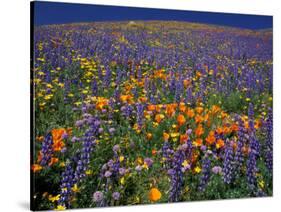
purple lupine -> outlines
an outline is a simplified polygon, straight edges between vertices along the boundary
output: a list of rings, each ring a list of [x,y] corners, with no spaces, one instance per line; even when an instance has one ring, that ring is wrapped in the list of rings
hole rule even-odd
[[[50,162],[53,152],[53,141],[52,134],[50,133],[48,133],[45,137],[42,144],[41,155],[42,153],[42,158],[40,162],[41,167],[42,166],[46,166]]]
[[[256,153],[254,151],[250,151],[249,156],[247,162],[247,172],[246,170],[248,185],[250,190],[253,191],[254,191],[257,185],[257,181],[256,177],[257,169],[256,162],[257,164]]]
[[[119,67],[118,67],[116,71],[117,73],[116,78],[116,82],[115,80],[116,85],[119,85],[121,82],[123,76],[123,72],[121,71]]]
[[[252,94],[252,88],[254,84],[253,81],[254,81],[253,79],[254,75],[253,77],[254,72],[252,70],[248,70],[247,73],[247,79],[246,81],[247,85],[246,85],[248,89],[247,88],[246,96],[247,98],[251,98]]]
[[[146,76],[144,80],[144,90],[147,91],[149,90],[149,78]]]
[[[262,189],[258,188],[257,191],[254,192],[254,195],[257,197],[264,197],[268,195],[262,190]]]
[[[180,148],[178,148],[173,157],[171,165],[172,168],[168,170],[168,173],[170,177],[171,183],[170,182],[169,198],[169,202],[175,202],[179,201],[179,199],[181,191],[183,184],[183,179],[182,164],[184,160],[184,151]]]
[[[223,168],[222,173],[223,171],[223,181],[228,184],[230,184],[232,182],[233,176],[233,148],[230,144],[230,142],[227,142],[226,145],[224,157]]]
[[[199,191],[204,191],[208,183],[210,176],[211,166],[211,162],[208,156],[209,155],[205,155],[202,161],[202,173],[200,179],[199,187]]]
[[[143,119],[144,105],[140,103],[137,103],[136,105],[136,109],[137,123],[139,127],[142,127],[143,123]]]
[[[249,128],[252,130],[254,130],[254,120],[253,122],[254,118],[254,107],[252,103],[249,103],[248,112],[249,124]]]
[[[93,149],[92,145],[93,145],[92,141],[90,139],[90,135],[88,134],[86,134],[86,136],[83,140],[83,146],[80,158],[77,163],[77,166],[75,172],[75,179],[78,183],[79,180],[85,176],[85,172],[87,169],[88,165],[90,161],[89,162],[90,153]]]
[[[115,153],[114,151],[114,158],[113,162],[111,166],[109,166],[112,172],[112,178],[113,178],[117,179],[119,175],[119,169],[121,168],[120,159],[119,161],[119,156],[116,151]]]
[[[124,117],[128,119],[129,118],[130,118],[133,112],[133,107],[131,105],[127,104],[121,107],[122,114],[124,115]]]
[[[257,157],[258,155],[259,157],[260,145],[256,137],[256,131],[254,127],[254,107],[252,103],[251,104],[250,102],[248,111],[249,123],[249,138],[250,148],[252,152],[253,150]]]
[[[115,98],[111,97],[110,98],[108,102],[109,107],[111,110],[115,110],[114,109],[116,105],[116,103]],[[110,111],[111,113],[113,112],[111,111]]]
[[[133,88],[132,89],[132,93],[134,98],[136,99],[140,96],[139,95],[138,91],[136,87],[135,87]]]
[[[96,78],[93,78],[92,83],[92,94],[93,96],[97,96],[98,94],[98,84]]]
[[[239,173],[241,170],[244,160],[242,149],[245,144],[246,144],[247,140],[248,139],[244,136],[247,134],[247,130],[245,129],[244,124],[241,118],[239,117],[237,117],[238,123],[238,131],[237,133],[238,137],[237,146],[234,158],[235,164],[235,176],[238,177]]]
[[[269,108],[268,117],[266,121],[266,139],[265,156],[265,163],[268,170],[272,172],[273,166],[273,131],[273,121],[272,110],[273,109]]]
[[[70,205],[70,201],[72,193],[72,190],[71,190],[74,184],[74,171],[70,163],[69,162],[66,166],[64,171],[61,176],[60,193],[60,197],[58,201],[59,204],[64,206],[68,208]]]
[[[186,96],[185,100],[186,104],[192,105],[193,103],[193,101],[192,88],[190,87],[186,89]]]
[[[162,155],[165,160],[164,163],[165,168],[169,168],[170,167],[170,163],[171,155],[173,152],[174,151],[170,149],[170,143],[168,141],[164,141],[163,145],[162,146]]]
[[[183,144],[186,145],[186,152],[185,150],[186,154],[186,159],[189,160],[191,159],[192,155],[192,148],[193,150],[192,142],[189,138],[186,143],[187,144]]]
[[[237,146],[234,157],[235,165],[235,170],[234,170],[236,178],[238,176],[240,171],[241,171],[244,160],[242,149],[243,148],[243,144],[241,140],[238,140],[237,142]]]
[[[61,178],[62,178],[60,187],[61,189],[59,203],[61,205],[67,207],[71,206],[69,202],[72,194],[72,186],[75,184],[79,183],[80,180],[84,177],[85,177],[85,172],[87,169],[90,162],[90,155],[92,151],[95,144],[95,138],[98,134],[98,130],[100,125],[100,121],[97,120],[92,117],[91,116],[88,120],[89,128],[82,139],[83,143],[82,150],[78,150],[77,153],[72,159],[72,163],[76,163],[76,167],[75,172],[71,166],[71,162],[69,162],[61,176]]]
[[[174,72],[169,72],[171,73],[171,77],[169,87],[170,93],[174,95],[175,94],[176,86],[176,81],[175,74],[172,73]]]
[[[108,68],[106,68],[106,72],[103,80],[103,84],[104,88],[106,88],[110,85],[111,81],[111,70]]]
[[[206,96],[204,95],[207,89],[206,88],[206,84],[204,83],[205,81],[202,77],[200,80],[200,96],[204,103],[206,100]]]
[[[255,134],[253,132],[252,135],[249,136],[250,142],[250,151],[254,153],[256,156],[257,158],[259,155],[260,145],[258,140],[257,139]]]
[[[181,99],[181,94],[183,89],[182,86],[183,88],[182,82],[183,81],[179,80],[176,82],[175,95],[175,100],[178,104],[179,103]]]
[[[250,150],[252,153],[253,151],[257,158],[259,156],[260,152],[260,146],[259,142],[256,137],[256,135],[254,131],[250,131],[249,133],[251,134],[249,134]]]
[[[152,97],[156,95],[157,90],[156,83],[153,81],[150,82],[150,86],[149,93],[150,91],[150,96],[152,96]]]
[[[249,136],[246,136],[248,132],[244,125],[243,120],[242,121],[241,117],[237,116],[237,118],[236,118],[238,122],[238,130],[237,134],[238,136],[238,140],[241,141],[242,144],[245,145],[247,143],[248,139],[247,137]]]
[[[75,172],[75,181],[78,182],[81,178],[85,177],[85,172],[87,169],[90,162],[90,155],[93,150],[95,145],[96,137],[98,134],[100,126],[100,121],[93,118],[90,123],[89,129],[86,131],[85,135],[82,140],[83,140],[83,145],[80,158],[77,163],[77,166]]]
[[[154,95],[150,94],[152,95],[149,95],[149,102],[152,104],[156,104],[156,100]]]
[[[120,91],[119,86],[117,86],[114,91],[114,92],[113,96],[116,102],[116,104],[119,104],[120,96]]]

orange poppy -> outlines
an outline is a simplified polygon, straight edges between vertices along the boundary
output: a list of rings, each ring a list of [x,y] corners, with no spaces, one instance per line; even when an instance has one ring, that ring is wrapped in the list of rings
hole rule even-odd
[[[247,129],[249,129],[249,122],[248,121],[244,121],[244,127]]]
[[[164,141],[168,141],[170,136],[168,133],[164,132],[163,133],[163,137]]]
[[[53,146],[53,150],[56,151],[61,151],[62,149],[65,145],[63,141],[58,141],[54,143]]]
[[[155,105],[149,105],[147,106],[148,110],[149,111],[154,111],[156,109]]]
[[[238,124],[235,124],[235,123],[231,125],[231,129],[233,132],[237,132],[239,128]]]
[[[58,129],[53,129],[51,132],[54,143],[55,142],[62,140],[63,133],[64,135],[66,132],[67,131],[63,128],[56,128]]]
[[[196,115],[195,117],[195,121],[197,124],[203,122],[204,121],[204,117],[203,117],[200,115]]]
[[[201,114],[204,110],[204,108],[199,106],[195,108],[195,111],[199,114]]]
[[[133,87],[134,86],[130,84],[126,84],[125,86],[125,90],[129,92],[130,90],[131,92],[131,90]]]
[[[193,141],[194,146],[200,147],[200,145],[201,147],[203,143],[203,139],[199,138],[196,138],[194,142]]]
[[[223,133],[225,134],[229,134],[231,132],[231,128],[230,128],[226,126],[224,126],[223,129]]]
[[[156,122],[159,123],[166,117],[162,114],[156,114],[155,119]]]
[[[184,87],[187,88],[191,83],[191,81],[187,79],[186,79],[184,80],[183,81]]]
[[[43,156],[42,151],[39,151],[38,154],[37,162],[39,163],[42,159]]]
[[[223,128],[222,127],[218,127],[216,130],[217,133],[219,134],[223,134]]]
[[[217,113],[220,111],[220,107],[216,105],[213,105],[211,110],[212,114],[216,114]]]
[[[66,131],[68,135],[71,135],[72,133],[72,128],[67,128]]]
[[[132,98],[132,96],[130,95],[120,95],[120,101],[124,102],[122,103],[130,102]]]
[[[222,119],[226,118],[228,115],[228,114],[222,111],[221,114]]]
[[[54,129],[51,131],[53,139],[53,150],[56,151],[61,151],[61,150],[65,145],[63,141],[62,142],[63,138],[63,135],[67,133],[67,131],[63,128],[56,128],[58,129]]]
[[[216,140],[215,136],[215,132],[214,131],[210,131],[206,139],[205,139],[207,143],[207,144],[212,145]]]
[[[184,112],[186,109],[185,103],[181,102],[179,105],[179,110],[182,112]]]
[[[165,78],[165,72],[164,74],[165,70],[163,69],[158,70],[154,71],[154,78],[166,79]]]
[[[185,117],[181,114],[179,114],[177,118],[178,125],[181,126],[186,122],[186,121]]]
[[[198,152],[193,152],[192,155],[191,161],[193,164],[196,163],[197,160],[199,155]]]
[[[186,112],[186,113],[189,118],[193,118],[195,114],[193,109],[188,108]]]
[[[139,87],[143,87],[144,83],[143,79],[142,81],[138,81],[137,84]]]
[[[205,113],[204,120],[204,121],[208,121],[210,118],[208,112],[206,115]]]
[[[160,191],[156,188],[152,188],[150,191],[148,196],[150,200],[154,202],[159,200],[161,197],[162,196]]]
[[[184,135],[180,135],[180,142],[181,144],[184,143],[188,140],[188,135],[186,134],[182,134]]]
[[[224,147],[225,144],[223,140],[222,139],[218,139],[218,141],[216,143],[216,148],[219,149],[219,148]]]
[[[195,130],[195,135],[198,137],[202,136],[204,132],[204,130],[201,124],[199,125],[198,126]]]
[[[202,75],[200,71],[196,71],[196,75],[199,79]]]
[[[166,113],[169,117],[173,116],[175,112],[175,108],[174,104],[168,104],[166,107]]]
[[[106,106],[108,105],[108,99],[99,97],[96,103],[96,109],[101,110]]]
[[[147,102],[147,98],[145,97],[139,97],[139,101],[143,103]]]
[[[35,138],[37,139],[36,140],[40,142],[42,142],[44,140],[44,136],[39,136]]]
[[[42,166],[41,166],[38,164],[33,164],[31,168],[34,173],[39,171],[42,170]]]
[[[147,133],[147,134],[146,136],[148,140],[151,140],[152,138],[152,133]]]
[[[155,109],[158,113],[159,112],[162,110],[160,109],[164,106],[161,104],[157,105],[156,104]]]
[[[260,120],[256,120],[255,123],[254,127],[255,129],[259,129],[262,125],[262,122]]]
[[[59,161],[59,159],[55,157],[52,157],[48,165],[51,166]]]

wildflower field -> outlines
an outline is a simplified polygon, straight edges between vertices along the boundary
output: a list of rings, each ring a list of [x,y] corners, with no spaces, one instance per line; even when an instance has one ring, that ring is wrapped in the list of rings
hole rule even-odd
[[[272,136],[273,121],[272,114],[272,83],[273,77],[272,62],[272,30],[250,30],[210,25],[170,21],[128,21],[126,22],[100,22],[37,26],[34,30],[34,62],[32,72],[34,115],[34,132],[31,171],[34,180],[32,194],[33,208],[39,210],[99,207],[221,199],[272,196],[273,141]]]

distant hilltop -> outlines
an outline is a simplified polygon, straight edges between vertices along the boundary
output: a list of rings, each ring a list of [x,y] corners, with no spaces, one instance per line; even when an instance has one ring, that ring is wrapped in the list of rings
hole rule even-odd
[[[122,29],[143,30],[147,30],[149,31],[155,29],[159,29],[171,32],[176,31],[188,31],[192,30],[199,31],[203,30],[208,32],[225,32],[225,31],[239,34],[240,32],[253,34],[252,33],[272,34],[272,28],[253,30],[254,29],[249,29],[234,27],[219,25],[210,24],[195,22],[178,21],[170,20],[172,21],[162,20],[144,20],[146,21],[138,20],[129,20],[127,21],[105,21],[85,22],[81,22],[64,24],[60,24],[44,25],[35,27],[35,28],[48,27],[62,27],[60,26],[69,27],[92,27],[96,28],[96,27],[105,29],[108,28],[116,29],[120,28]]]

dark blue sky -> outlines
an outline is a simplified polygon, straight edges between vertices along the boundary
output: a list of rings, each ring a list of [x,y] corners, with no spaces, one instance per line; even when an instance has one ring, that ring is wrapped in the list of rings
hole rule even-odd
[[[66,23],[81,22],[104,21],[140,20],[173,20],[195,22],[206,23],[252,29],[259,29],[272,28],[272,24],[273,20],[272,16],[246,15],[240,14],[218,13],[187,11],[175,10],[155,9],[128,7],[106,6],[86,4],[60,3],[35,1],[34,10],[34,21],[35,25],[57,24]]]

